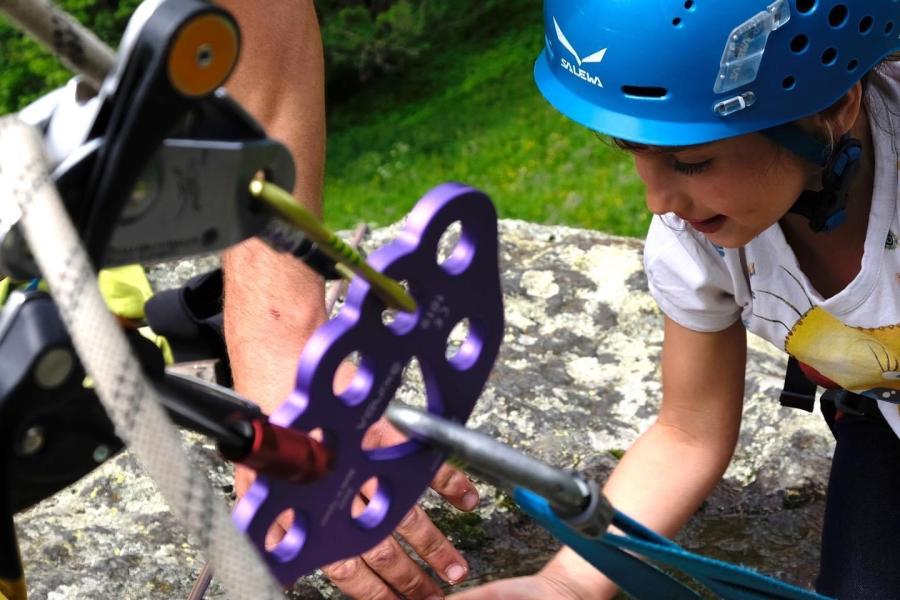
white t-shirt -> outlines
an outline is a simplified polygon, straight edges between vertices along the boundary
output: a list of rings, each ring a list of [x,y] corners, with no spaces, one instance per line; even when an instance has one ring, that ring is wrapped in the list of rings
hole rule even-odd
[[[797,358],[824,378],[846,389],[878,399],[880,409],[896,433],[900,436],[900,341],[900,219],[898,215],[898,177],[900,173],[897,132],[900,124],[900,64],[894,62],[885,76],[872,80],[867,105],[870,117],[875,157],[874,189],[860,272],[846,288],[826,300],[809,283],[777,222],[740,249],[721,249],[672,215],[653,219],[647,239],[644,260],[651,293],[667,316],[688,329],[707,332],[723,330],[740,318],[746,328]]]

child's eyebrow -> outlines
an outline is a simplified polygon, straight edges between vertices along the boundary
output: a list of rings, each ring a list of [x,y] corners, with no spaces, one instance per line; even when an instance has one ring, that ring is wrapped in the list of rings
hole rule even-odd
[[[711,144],[713,142],[706,142],[695,144],[676,146],[666,146],[634,143],[619,139],[612,138],[613,143],[619,148],[626,151],[635,152],[645,152],[661,154],[672,154],[684,151],[700,149]]]
[[[657,151],[663,153],[675,153],[684,151],[700,149],[711,144],[709,141],[704,143],[694,144],[690,145],[678,146],[656,146],[652,148]]]

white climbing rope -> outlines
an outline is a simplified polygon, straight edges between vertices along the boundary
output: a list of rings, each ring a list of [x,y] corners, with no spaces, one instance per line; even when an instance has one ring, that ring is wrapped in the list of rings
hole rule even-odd
[[[92,266],[51,179],[40,133],[13,116],[0,119],[0,226],[21,214],[20,226],[38,265],[49,286],[64,322],[85,368],[94,380],[95,388],[119,435],[145,471],[155,482],[172,511],[198,543],[230,597],[237,600],[280,599],[284,597],[256,550],[234,526],[224,503],[215,494],[205,477],[192,467],[181,445],[181,439],[162,408],[155,388],[145,377],[124,335],[103,301]]]

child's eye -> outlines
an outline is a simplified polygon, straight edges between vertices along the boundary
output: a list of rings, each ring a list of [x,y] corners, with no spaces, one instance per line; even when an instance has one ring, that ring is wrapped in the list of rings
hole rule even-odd
[[[708,169],[713,159],[710,159],[695,163],[687,163],[676,160],[673,163],[673,167],[677,172],[688,175],[694,175],[702,172]]]

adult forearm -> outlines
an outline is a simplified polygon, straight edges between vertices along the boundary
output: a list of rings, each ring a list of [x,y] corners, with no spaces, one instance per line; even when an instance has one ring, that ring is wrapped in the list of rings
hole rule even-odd
[[[324,71],[321,40],[312,0],[282,0],[270,2],[239,0],[221,0],[221,4],[236,16],[242,31],[242,56],[237,69],[227,85],[229,92],[263,125],[270,136],[284,143],[294,157],[296,169],[295,199],[315,213],[321,214],[321,206],[325,137],[324,95]],[[236,388],[258,403],[268,412],[277,406],[291,389],[297,361],[308,336],[325,318],[323,285],[320,278],[294,258],[277,254],[258,241],[252,240],[227,252],[223,257],[225,276],[225,332]]]
[[[277,255],[256,240],[230,250],[223,258],[225,281],[225,333],[234,381],[235,389],[260,405],[268,414],[285,399],[292,388],[297,364],[305,342],[314,330],[325,318],[322,284],[318,276],[301,267],[292,259]]]
[[[298,201],[320,213],[325,140],[324,58],[318,23],[312,0],[216,0],[236,17],[241,28],[242,42],[241,57],[235,72],[226,84],[228,90],[266,129],[269,135],[285,144],[296,161],[297,181],[294,191]]]
[[[725,448],[734,448],[733,441],[720,440],[717,452],[708,445],[699,444],[683,432],[657,422],[638,439],[622,459],[604,486],[604,493],[616,508],[661,534],[668,536],[674,535],[696,511],[719,480],[727,465],[732,453]],[[570,549],[564,547],[544,569],[543,574],[570,590],[572,596],[592,599],[613,597],[616,586]]]

